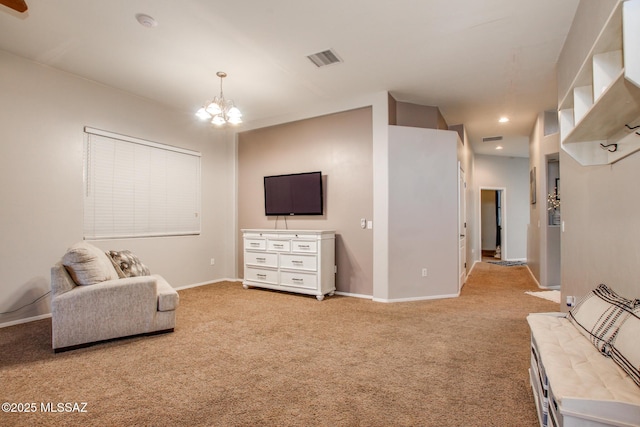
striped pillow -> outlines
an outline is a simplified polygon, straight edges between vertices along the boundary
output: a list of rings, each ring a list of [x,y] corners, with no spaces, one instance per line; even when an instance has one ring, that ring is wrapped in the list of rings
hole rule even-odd
[[[614,339],[621,324],[626,321],[636,306],[640,307],[640,300],[630,300],[620,296],[604,284],[601,284],[579,301],[573,309],[568,313],[567,317],[582,334],[591,341],[598,350],[609,357],[610,347],[606,344]]]
[[[607,345],[606,350],[614,361],[631,377],[638,386],[640,386],[640,304],[635,309],[631,311],[624,321],[620,323],[617,332]]]

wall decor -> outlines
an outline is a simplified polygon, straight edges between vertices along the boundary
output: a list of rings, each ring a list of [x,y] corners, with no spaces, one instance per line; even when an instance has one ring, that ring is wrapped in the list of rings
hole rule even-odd
[[[530,196],[531,204],[536,204],[536,167],[533,167],[531,171],[530,172]]]

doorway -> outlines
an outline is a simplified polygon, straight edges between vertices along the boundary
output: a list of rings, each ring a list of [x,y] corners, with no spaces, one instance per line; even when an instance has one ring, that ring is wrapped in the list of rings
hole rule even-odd
[[[502,188],[480,188],[480,238],[482,261],[497,261],[506,259],[506,229],[505,225],[506,215],[506,189]]]

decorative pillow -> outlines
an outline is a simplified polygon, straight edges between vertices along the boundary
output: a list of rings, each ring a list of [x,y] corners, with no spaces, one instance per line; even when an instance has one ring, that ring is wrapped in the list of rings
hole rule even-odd
[[[62,259],[62,263],[77,285],[91,285],[102,282],[107,280],[118,279],[118,275],[107,256],[98,248],[86,242],[79,242],[69,248]]]
[[[612,358],[634,381],[640,387],[640,306],[628,314],[630,315],[619,325],[617,333],[607,345],[610,354]]]
[[[590,340],[599,351],[609,357],[607,343],[614,338],[621,323],[625,321],[629,316],[631,311],[640,303],[638,300],[630,300],[620,296],[604,284],[600,284],[597,288],[592,291],[579,301],[573,309],[569,312],[567,317],[582,334]]]
[[[114,265],[119,267],[115,269],[118,271],[118,275],[122,278],[138,276],[145,276],[150,275],[150,269],[141,262],[138,257],[128,250],[123,250],[121,251],[110,251],[106,254],[113,260]]]

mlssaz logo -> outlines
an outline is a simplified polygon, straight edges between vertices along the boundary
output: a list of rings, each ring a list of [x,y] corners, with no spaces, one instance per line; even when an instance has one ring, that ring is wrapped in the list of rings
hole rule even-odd
[[[61,402],[57,403],[49,402],[41,402],[41,412],[50,412],[54,413],[58,412],[71,413],[75,412],[80,413],[87,413],[87,402]]]

